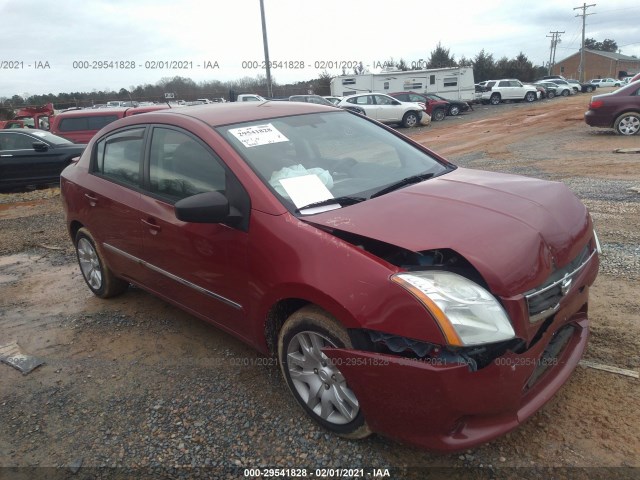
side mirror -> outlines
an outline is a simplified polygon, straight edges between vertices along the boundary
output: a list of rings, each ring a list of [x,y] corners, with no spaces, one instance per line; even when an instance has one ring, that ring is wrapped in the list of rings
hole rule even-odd
[[[175,205],[175,214],[178,219],[185,222],[200,223],[221,223],[228,220],[230,209],[228,200],[221,192],[205,192],[188,197],[178,201]]]
[[[34,142],[32,145],[33,149],[37,152],[44,152],[48,151],[49,146],[45,143],[41,142]]]

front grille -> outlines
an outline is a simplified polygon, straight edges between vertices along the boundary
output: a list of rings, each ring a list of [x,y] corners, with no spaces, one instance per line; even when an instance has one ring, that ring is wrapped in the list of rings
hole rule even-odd
[[[542,355],[538,361],[537,366],[526,384],[525,389],[529,389],[535,385],[535,384],[547,370],[558,365],[560,356],[576,330],[573,325],[567,325],[554,334],[553,338],[547,346]]]
[[[596,254],[596,250],[591,250],[587,244],[582,251],[567,265],[561,269],[556,270],[541,286],[526,293],[525,296],[527,303],[530,323],[534,323],[553,314],[559,309],[561,299],[567,295],[574,286],[574,279],[589,261]]]

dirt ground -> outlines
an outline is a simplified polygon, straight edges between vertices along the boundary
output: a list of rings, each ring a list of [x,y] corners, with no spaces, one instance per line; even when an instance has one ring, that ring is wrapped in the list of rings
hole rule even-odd
[[[213,452],[209,456],[234,465],[251,465],[256,458],[266,465],[303,464],[315,455],[329,467],[350,467],[351,453],[367,466],[425,468],[456,467],[446,475],[453,478],[640,478],[640,381],[636,378],[580,366],[562,390],[539,412],[509,435],[470,451],[442,457],[375,436],[363,442],[348,442],[326,435],[298,411],[275,367],[219,369],[215,380],[207,377],[213,358],[256,360],[257,354],[240,342],[136,288],[107,302],[93,297],[83,281],[64,228],[58,189],[51,189],[23,194],[0,195],[0,346],[16,341],[22,350],[46,362],[27,376],[0,363],[0,467],[73,466],[126,466],[134,468],[176,462],[168,446],[188,422],[197,433],[189,434],[189,441]],[[476,105],[474,111],[423,128],[401,131],[461,166],[528,175],[566,182],[590,209],[603,249],[601,272],[590,293],[591,339],[584,359],[638,373],[640,364],[640,153],[613,153],[617,149],[640,149],[640,137],[624,137],[585,126],[582,116],[590,97],[585,94],[528,104]],[[217,391],[226,393],[246,407],[232,413],[219,403],[211,413],[200,404],[216,382],[225,383]],[[179,422],[153,427],[154,411],[171,401]],[[230,429],[213,440],[197,424],[217,413],[216,420]],[[294,428],[301,428],[311,441],[299,443]],[[243,438],[233,447],[226,443],[233,434]],[[422,472],[412,478],[428,478]]]

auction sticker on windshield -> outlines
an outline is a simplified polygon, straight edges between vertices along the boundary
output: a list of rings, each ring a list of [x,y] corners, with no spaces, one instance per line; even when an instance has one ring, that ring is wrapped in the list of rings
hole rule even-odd
[[[232,129],[228,131],[233,135],[247,148],[269,144],[289,141],[290,140],[286,137],[270,123],[266,124]]]

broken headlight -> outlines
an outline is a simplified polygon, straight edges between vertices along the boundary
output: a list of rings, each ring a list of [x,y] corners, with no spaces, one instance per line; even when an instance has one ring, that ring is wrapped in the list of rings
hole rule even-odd
[[[515,338],[515,333],[505,311],[493,295],[479,285],[464,277],[451,272],[430,270],[401,273],[392,276],[391,280],[404,288],[416,297],[429,311],[438,324],[448,344],[454,346],[467,346],[498,342]]]

